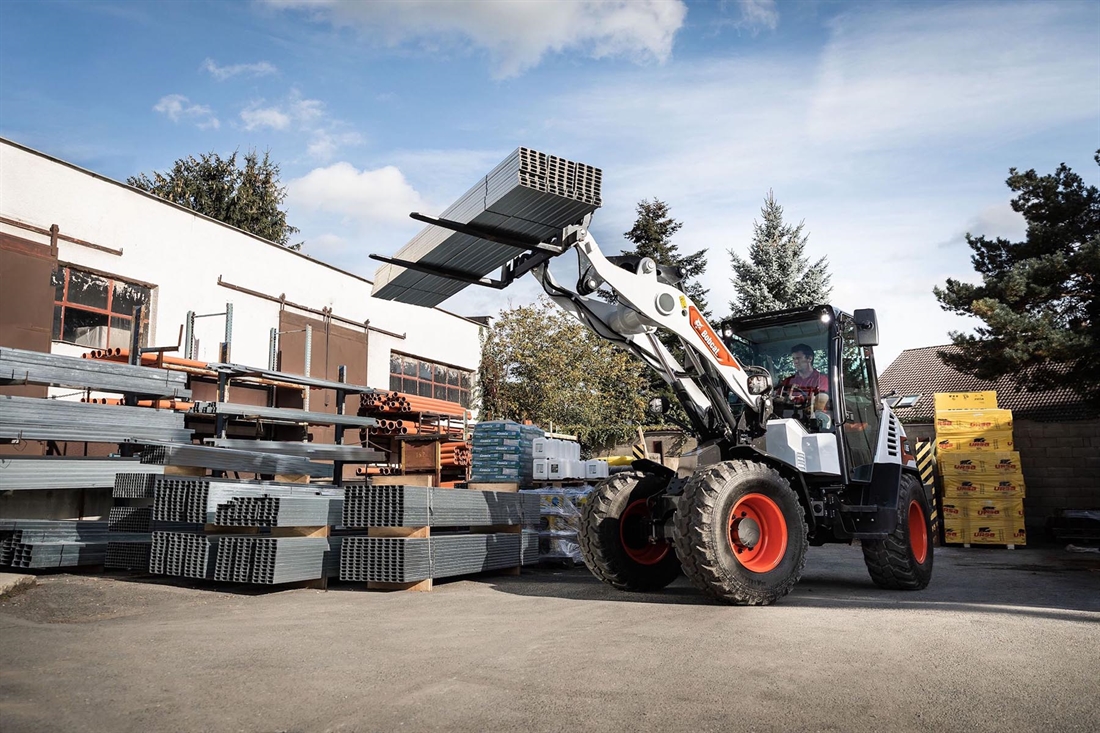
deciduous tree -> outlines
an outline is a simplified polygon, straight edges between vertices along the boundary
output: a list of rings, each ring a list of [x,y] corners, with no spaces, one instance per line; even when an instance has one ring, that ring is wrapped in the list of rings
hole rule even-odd
[[[537,304],[501,311],[483,338],[479,378],[481,419],[530,420],[544,428],[577,435],[586,449],[593,450],[629,441],[644,418],[646,380],[642,375],[643,365],[630,354],[599,338],[547,299],[543,297]]]
[[[290,238],[300,230],[287,223],[286,212],[281,208],[287,194],[279,179],[279,166],[270,160],[269,153],[265,151],[262,160],[254,150],[243,155],[243,165],[238,165],[237,151],[225,159],[214,152],[178,159],[168,173],[153,171],[151,176],[144,173],[128,178],[128,184],[263,238],[299,250],[301,243],[290,245]]]

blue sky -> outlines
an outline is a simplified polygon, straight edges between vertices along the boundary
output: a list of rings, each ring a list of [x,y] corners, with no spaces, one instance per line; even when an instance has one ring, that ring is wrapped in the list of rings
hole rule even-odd
[[[1092,0],[1029,3],[653,2],[344,2],[337,0],[259,0],[255,2],[5,2],[0,3],[0,135],[119,180],[139,172],[166,169],[179,157],[209,151],[269,149],[289,188],[289,221],[300,228],[306,253],[369,277],[377,266],[368,253],[392,254],[419,229],[408,211],[440,212],[515,147],[524,145],[603,168],[605,201],[592,229],[607,252],[618,250],[640,198],[661,198],[684,225],[676,240],[682,251],[710,250],[704,282],[718,317],[732,297],[727,250],[746,251],[763,198],[771,188],[791,221],[805,220],[811,258],[828,255],[837,306],[878,308],[883,334],[880,369],[902,349],[945,343],[948,331],[973,325],[941,311],[930,291],[948,277],[973,279],[965,232],[1020,238],[1024,223],[1011,211],[1005,179],[1011,166],[1048,172],[1064,161],[1092,183],[1100,183],[1092,156],[1100,144],[1100,4]],[[443,305],[462,314],[485,314],[536,298],[538,286],[528,278],[501,292],[471,288]]]

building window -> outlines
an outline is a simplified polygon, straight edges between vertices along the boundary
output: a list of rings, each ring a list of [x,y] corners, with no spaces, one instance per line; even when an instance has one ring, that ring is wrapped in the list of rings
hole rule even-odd
[[[469,409],[472,372],[454,367],[425,360],[414,357],[391,352],[390,367],[390,390],[457,403]]]
[[[129,348],[133,308],[139,304],[145,306],[143,313],[142,344],[147,345],[151,288],[111,277],[103,276],[66,266],[60,266],[52,274],[52,282],[55,288],[55,301],[52,336],[53,340],[91,348]]]

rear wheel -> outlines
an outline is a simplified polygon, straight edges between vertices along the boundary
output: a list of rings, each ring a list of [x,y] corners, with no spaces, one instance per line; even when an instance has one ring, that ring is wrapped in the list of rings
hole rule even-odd
[[[716,600],[743,605],[768,605],[786,595],[798,581],[804,568],[807,538],[803,509],[788,482],[776,471],[765,464],[751,461],[729,461],[699,470],[686,484],[682,505],[676,519],[676,549],[686,574],[699,589]]]
[[[933,548],[931,524],[931,507],[924,488],[916,478],[909,474],[903,474],[899,486],[897,527],[885,540],[862,541],[865,562],[874,584],[887,589],[906,590],[919,590],[925,588],[930,582],[933,564]]]
[[[603,481],[597,485],[584,510],[578,536],[582,555],[586,564],[596,577],[618,589],[630,591],[653,591],[663,589],[680,575],[680,563],[668,539],[651,542],[652,517],[647,499],[663,490],[666,484],[664,480],[639,473],[621,473]]]

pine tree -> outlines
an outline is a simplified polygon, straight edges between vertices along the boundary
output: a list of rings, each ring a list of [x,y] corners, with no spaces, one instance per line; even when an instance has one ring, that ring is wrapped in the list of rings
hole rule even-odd
[[[669,216],[670,205],[657,199],[641,201],[637,206],[637,218],[631,230],[623,234],[634,246],[633,250],[623,250],[623,255],[633,255],[652,258],[657,264],[681,268],[683,279],[679,287],[695,302],[703,316],[709,316],[706,300],[706,292],[696,280],[705,270],[707,265],[705,249],[689,255],[681,255],[677,245],[672,242],[672,237],[682,228],[682,223]]]
[[[286,212],[280,208],[286,197],[286,188],[280,185],[278,165],[271,161],[267,151],[261,161],[254,150],[244,156],[244,167],[237,166],[237,152],[224,159],[214,152],[178,159],[168,173],[153,172],[151,177],[144,173],[128,178],[127,184],[292,249],[299,249],[301,244],[289,245],[290,237],[300,231],[286,222]]]
[[[754,236],[749,248],[748,259],[744,259],[733,250],[729,250],[734,276],[731,280],[736,292],[736,300],[729,303],[733,317],[742,317],[772,311],[823,303],[827,303],[831,294],[827,257],[823,257],[811,264],[805,252],[809,234],[803,234],[804,220],[794,227],[783,221],[783,208],[777,202],[770,189],[761,210],[762,222],[754,221]]]
[[[973,252],[972,262],[983,283],[976,285],[948,279],[944,287],[933,290],[943,309],[981,319],[985,325],[975,328],[975,334],[952,332],[950,336],[958,351],[938,353],[945,363],[964,373],[991,380],[1015,374],[1018,387],[1029,391],[1065,386],[1100,407],[1100,362],[1096,352],[1100,342],[1100,193],[1096,186],[1085,186],[1083,180],[1063,163],[1050,175],[1039,176],[1034,169],[1021,174],[1013,167],[1006,183],[1017,195],[1010,203],[1027,221],[1025,241],[1017,242],[967,234],[966,239]],[[1100,165],[1100,150],[1094,158]]]

